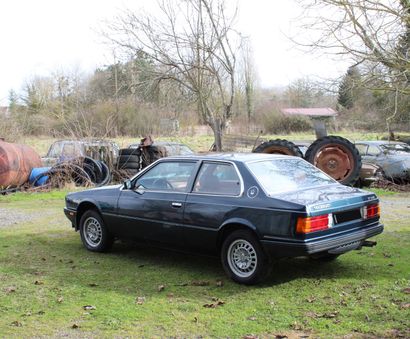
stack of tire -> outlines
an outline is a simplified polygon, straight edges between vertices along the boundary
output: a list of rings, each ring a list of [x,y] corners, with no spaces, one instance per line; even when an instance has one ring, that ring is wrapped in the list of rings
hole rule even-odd
[[[141,149],[139,148],[125,148],[119,150],[119,156],[117,160],[117,168],[120,170],[126,171],[128,173],[132,175],[136,173],[142,168],[141,159]]]
[[[278,154],[295,156],[303,158],[323,171],[336,180],[345,185],[353,185],[357,182],[362,164],[361,157],[356,147],[347,139],[337,136],[327,136],[318,139],[309,146],[304,156],[298,147],[293,143],[289,141],[281,139],[271,140],[264,142],[254,149],[253,152],[260,153]]]

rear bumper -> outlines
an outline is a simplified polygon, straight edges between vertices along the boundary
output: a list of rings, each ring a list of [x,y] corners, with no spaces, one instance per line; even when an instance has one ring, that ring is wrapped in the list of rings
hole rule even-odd
[[[325,238],[301,240],[285,240],[274,238],[261,240],[262,245],[266,252],[275,257],[290,257],[305,256],[321,252],[342,253],[346,252],[350,250],[360,248],[363,241],[367,239],[383,232],[384,226],[378,222],[365,228],[361,228],[353,231],[348,231],[336,234],[332,234]]]
[[[67,218],[71,221],[73,229],[74,228],[76,228],[76,214],[77,214],[76,210],[69,209],[65,207],[64,210],[64,212]]]

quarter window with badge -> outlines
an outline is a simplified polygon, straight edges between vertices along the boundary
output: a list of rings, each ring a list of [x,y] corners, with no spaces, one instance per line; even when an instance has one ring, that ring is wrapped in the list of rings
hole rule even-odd
[[[210,163],[204,162],[202,165],[194,185],[193,191],[194,193],[211,194],[220,195],[239,196],[241,188],[239,177],[233,165],[229,163]]]

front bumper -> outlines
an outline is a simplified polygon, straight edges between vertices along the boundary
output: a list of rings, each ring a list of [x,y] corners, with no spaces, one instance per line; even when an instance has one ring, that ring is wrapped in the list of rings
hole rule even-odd
[[[67,218],[71,221],[73,229],[74,228],[76,228],[76,217],[77,213],[76,210],[68,209],[66,206],[64,209],[64,212]]]
[[[261,241],[262,245],[266,252],[275,257],[290,257],[305,256],[320,252],[339,253],[344,253],[350,250],[360,248],[363,241],[367,239],[383,232],[384,226],[378,222],[366,227],[353,230],[346,231],[342,233],[332,234],[326,237],[302,240],[286,240],[275,238],[266,238]]]

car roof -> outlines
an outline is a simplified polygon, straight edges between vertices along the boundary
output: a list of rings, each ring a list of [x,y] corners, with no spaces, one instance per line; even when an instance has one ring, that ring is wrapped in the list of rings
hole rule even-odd
[[[378,140],[375,140],[371,141],[356,141],[355,144],[359,144],[376,145],[381,145],[392,144],[396,144],[407,145],[406,143],[398,141],[379,140]]]
[[[285,158],[293,158],[302,159],[294,156],[274,154],[256,153],[206,153],[204,154],[197,154],[182,156],[172,156],[163,159],[167,159],[196,160],[223,161],[244,162],[250,162],[262,160]]]

